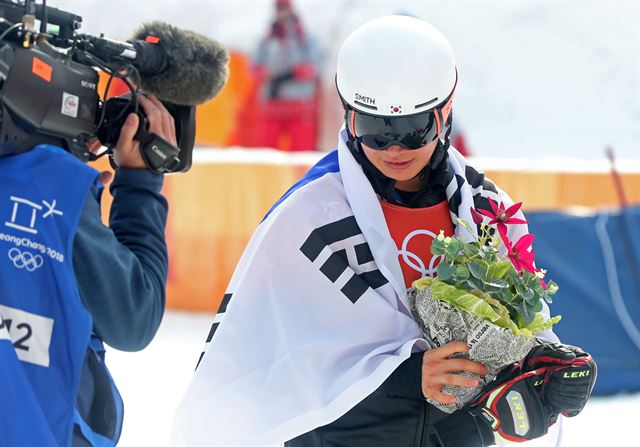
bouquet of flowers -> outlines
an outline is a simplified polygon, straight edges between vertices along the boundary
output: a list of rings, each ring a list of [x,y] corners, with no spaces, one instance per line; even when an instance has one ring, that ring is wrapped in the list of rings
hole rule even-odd
[[[522,206],[520,202],[508,208],[489,200],[493,211],[471,209],[471,214],[480,231],[477,237],[468,221],[460,219],[455,221],[476,238],[470,242],[454,237],[447,237],[441,232],[431,245],[432,255],[444,257],[437,269],[437,278],[428,277],[415,281],[409,292],[409,299],[414,315],[426,339],[436,347],[452,341],[466,341],[470,352],[459,355],[484,364],[490,373],[485,377],[474,376],[481,384],[475,388],[446,385],[442,391],[457,397],[456,404],[444,404],[431,400],[429,402],[447,413],[460,409],[480,393],[483,386],[493,380],[501,369],[522,359],[536,343],[534,334],[549,329],[560,320],[560,316],[545,319],[541,312],[543,299],[550,303],[559,286],[552,281],[544,282],[545,271],[534,267],[533,234],[526,234],[514,243],[507,238],[507,225],[527,224],[524,220],[513,217]]]

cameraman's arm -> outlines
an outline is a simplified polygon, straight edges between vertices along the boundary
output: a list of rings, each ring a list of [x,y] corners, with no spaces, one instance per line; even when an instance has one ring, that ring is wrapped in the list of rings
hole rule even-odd
[[[139,144],[134,138],[138,125],[138,116],[131,114],[121,129],[119,141],[114,151],[114,160],[118,166],[111,190],[114,199],[111,209],[109,227],[102,226],[96,192],[92,191],[87,198],[74,243],[74,265],[81,297],[93,318],[95,331],[104,341],[113,347],[124,350],[138,350],[144,348],[152,339],[160,323],[164,308],[168,258],[164,234],[167,212],[167,202],[160,193],[163,177],[144,170],[144,163],[140,154]],[[175,144],[175,126],[171,116],[157,99],[140,97],[139,101],[149,120],[149,131],[158,135]]]
[[[114,348],[130,351],[142,349],[149,343],[155,334],[162,318],[165,300],[165,286],[168,262],[164,233],[167,211],[167,202],[160,194],[163,177],[143,170],[119,169],[111,186],[111,191],[114,197],[109,228],[103,225],[100,218],[100,208],[93,189],[87,197],[74,242],[73,250],[74,266],[80,294],[86,307],[93,317],[94,329],[101,339]]]

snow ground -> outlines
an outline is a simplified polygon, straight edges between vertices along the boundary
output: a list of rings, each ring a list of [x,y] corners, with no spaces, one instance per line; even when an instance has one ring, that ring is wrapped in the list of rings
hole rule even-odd
[[[156,338],[145,350],[137,353],[127,353],[111,350],[107,354],[107,361],[125,401],[125,423],[119,447],[156,447],[166,445],[170,430],[173,414],[190,379],[213,318],[212,314],[198,314],[174,311],[168,311],[165,316]],[[638,418],[640,414],[640,393],[602,398],[593,398],[579,417],[565,420],[563,428],[563,447],[588,447],[592,446],[623,447],[637,446],[640,433]]]

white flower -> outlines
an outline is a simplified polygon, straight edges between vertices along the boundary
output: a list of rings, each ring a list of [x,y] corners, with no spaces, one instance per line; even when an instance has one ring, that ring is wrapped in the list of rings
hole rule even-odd
[[[544,279],[546,275],[547,271],[546,269],[539,269],[541,270],[536,270],[535,275],[536,277],[540,279]]]

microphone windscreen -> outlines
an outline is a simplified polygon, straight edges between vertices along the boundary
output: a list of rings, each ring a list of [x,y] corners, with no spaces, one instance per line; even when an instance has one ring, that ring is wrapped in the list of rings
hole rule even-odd
[[[141,87],[147,92],[152,93],[162,100],[181,105],[196,105],[201,104],[215,97],[225,84],[228,76],[228,65],[229,57],[227,52],[219,43],[200,34],[190,31],[179,29],[169,24],[155,21],[141,26],[134,35],[133,39],[146,40],[150,36],[158,38],[166,53],[167,61],[165,70],[157,74],[147,74],[141,73]]]

